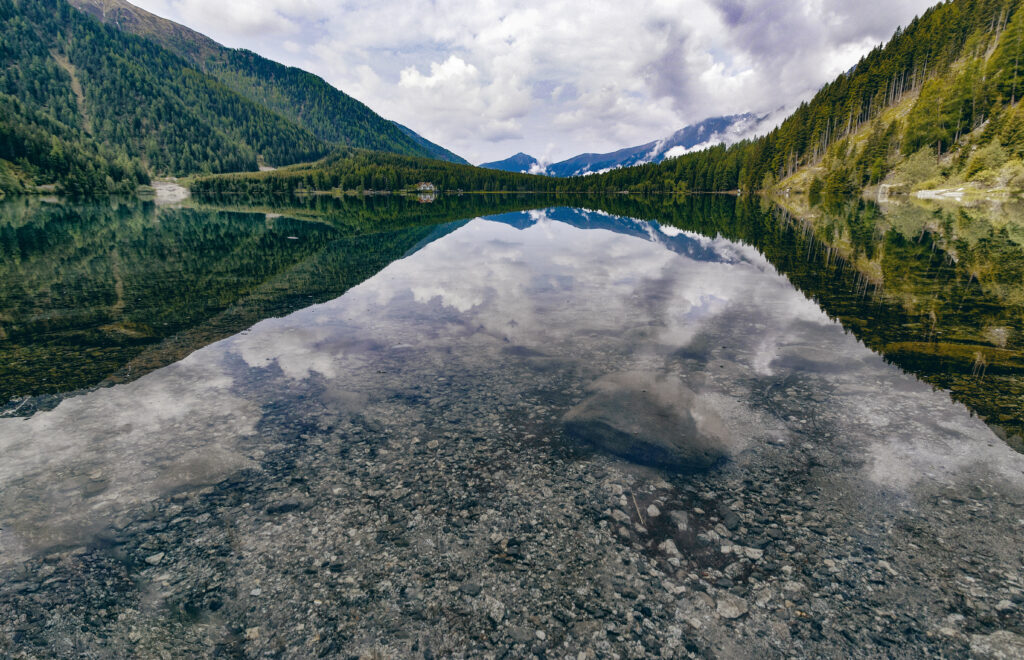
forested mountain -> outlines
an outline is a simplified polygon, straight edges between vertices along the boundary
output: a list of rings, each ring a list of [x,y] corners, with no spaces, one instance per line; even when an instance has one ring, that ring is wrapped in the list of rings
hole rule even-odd
[[[178,175],[256,170],[261,159],[274,166],[315,160],[330,153],[341,144],[359,144],[369,148],[429,156],[457,158],[393,122],[384,119],[311,74],[288,68],[247,52],[222,48],[207,38],[171,23],[165,41],[182,53],[177,55],[155,41],[104,25],[62,0],[0,0],[0,192],[32,191],[44,183],[69,193],[128,192],[154,175]],[[212,75],[200,70],[193,61],[199,56]]]
[[[495,179],[467,170],[446,170],[439,178],[453,187],[469,189],[484,177],[489,185],[511,190],[532,187],[537,190],[666,192],[792,189],[816,195],[850,195],[873,183],[886,182],[902,188],[965,181],[996,188],[1024,190],[1024,110],[1019,101],[1024,92],[1024,12],[1020,11],[1022,0],[953,0],[935,6],[898,31],[887,45],[874,48],[850,70],[828,84],[767,136],[685,155],[663,162],[618,169],[603,174],[552,181],[543,177]],[[344,167],[332,159],[322,180],[350,180],[354,173],[363,172],[363,180],[390,180],[372,173],[367,156],[358,156],[360,163]],[[299,176],[295,171],[280,176],[303,187],[316,179],[314,168]],[[428,172],[409,160],[410,177]],[[394,170],[397,161],[391,160],[386,167]]]
[[[256,169],[257,154],[272,163],[292,163],[316,158],[328,152],[332,146],[263,106],[242,97],[157,44],[102,25],[61,0],[0,0],[0,102],[6,110],[0,117],[0,159],[10,162],[36,183],[61,182],[69,192],[91,192],[131,188],[150,173],[178,174]]]
[[[420,136],[410,129],[380,117],[367,106],[338,90],[319,77],[295,67],[288,67],[246,50],[226,48],[207,37],[181,25],[149,13],[123,0],[68,0],[75,7],[123,31],[148,38],[186,59],[239,94],[269,108],[328,143],[435,158],[465,163],[463,159]]]
[[[817,188],[838,193],[858,191],[862,186],[880,181],[913,156],[930,163],[936,175],[1004,167],[1012,158],[1024,154],[1024,115],[1018,105],[1024,85],[1024,18],[1020,0],[954,0],[936,5],[895,34],[887,45],[874,48],[852,69],[824,87],[776,129],[763,138],[684,156],[664,163],[610,172],[602,177],[604,188],[642,190],[754,190],[772,188],[808,167],[820,165]],[[990,163],[974,148],[989,147]],[[804,177],[809,188],[814,177]]]

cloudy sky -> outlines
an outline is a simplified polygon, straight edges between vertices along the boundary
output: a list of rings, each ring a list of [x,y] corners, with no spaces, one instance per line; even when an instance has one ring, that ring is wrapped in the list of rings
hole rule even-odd
[[[934,2],[925,0],[592,0],[178,0],[131,0],[134,4],[203,32],[227,46],[248,48],[270,58],[314,72],[383,115],[400,122],[477,164],[523,151],[552,162],[587,151],[601,152],[644,143],[710,116],[748,112],[769,113],[794,106]]]

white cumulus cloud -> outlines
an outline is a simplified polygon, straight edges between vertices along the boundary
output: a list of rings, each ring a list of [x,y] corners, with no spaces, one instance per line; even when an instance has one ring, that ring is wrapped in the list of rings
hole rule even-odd
[[[204,32],[228,46],[243,47],[316,73],[390,119],[394,119],[475,162],[501,159],[520,150],[553,162],[583,152],[602,152],[652,141],[709,116],[752,112],[763,114],[797,104],[931,4],[930,0],[864,0],[855,4],[838,0],[599,0],[585,4],[568,0],[397,0],[385,3],[362,0],[137,0],[135,4]]]

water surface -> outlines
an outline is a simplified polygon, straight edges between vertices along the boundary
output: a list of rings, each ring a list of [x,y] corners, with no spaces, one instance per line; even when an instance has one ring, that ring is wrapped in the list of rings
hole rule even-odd
[[[258,467],[261,454],[275,442],[295,442],[300,428],[329,429],[343,416],[375,417],[402,437],[425,433],[449,412],[430,394],[440,389],[458,391],[467,409],[454,417],[526,418],[534,436],[558,437],[641,464],[682,472],[709,469],[750,449],[783,441],[793,428],[824,443],[838,437],[857,444],[867,475],[879,484],[899,486],[980,466],[1019,475],[1018,461],[1000,465],[1003,445],[968,409],[885,361],[803,294],[753,246],[655,223],[569,207],[493,216],[434,230],[436,238],[336,299],[263,322],[134,382],[68,399],[54,410],[0,421],[6,551],[72,543],[141,503],[185,487],[214,483],[245,467]],[[286,254],[318,239],[320,225],[223,213],[227,226],[244,227]],[[216,289],[188,286],[182,300],[161,298],[164,319]],[[243,251],[245,261],[274,269],[263,248]],[[400,236],[397,250],[407,250],[429,233],[424,229]],[[398,418],[375,412],[382,403],[402,403]],[[159,279],[135,268],[140,281],[159,288]],[[177,225],[219,232],[216,222]],[[303,280],[319,286],[326,274],[316,270]],[[161,219],[157,234],[180,220],[174,215]],[[373,256],[384,261],[395,254],[382,249]],[[331,285],[346,286],[351,280],[337,276]],[[203,253],[181,254],[185,263]]]
[[[755,657],[799,650],[807,655],[964,654],[994,633],[1020,630],[1024,458],[1003,441],[1017,404],[999,397],[1003,382],[1019,386],[1019,315],[1013,299],[997,295],[1001,272],[962,277],[962,264],[984,263],[969,243],[947,260],[946,235],[911,239],[867,212],[806,224],[748,199],[592,200],[601,210],[555,205],[524,211],[503,200],[484,217],[460,216],[459,206],[412,213],[415,207],[372,209],[343,201],[297,201],[280,213],[198,208],[105,210],[87,233],[93,210],[40,208],[7,221],[4,270],[19,284],[4,300],[6,354],[28,356],[11,370],[14,396],[0,425],[0,608],[11,649],[46,646],[60,652],[228,654],[427,656],[466,653],[686,653]],[[949,350],[927,348],[953,342],[990,356],[984,375]],[[60,384],[36,378],[37,364],[51,364]],[[141,373],[116,377],[155,349]],[[1020,249],[1009,234],[999,244],[1004,256]],[[995,429],[978,416],[1011,415]]]
[[[427,239],[439,222],[459,220],[474,212],[475,200],[450,200],[425,206],[403,198],[308,201],[307,205],[264,212],[250,205],[232,209],[199,205],[166,207],[124,199],[79,203],[41,203],[29,198],[0,203],[0,365],[0,411],[26,415],[40,406],[52,407],[63,395],[93,386],[128,381],[182,358],[198,348],[241,331],[267,317],[284,315],[317,302],[333,299]],[[522,202],[490,199],[489,209],[518,207]]]

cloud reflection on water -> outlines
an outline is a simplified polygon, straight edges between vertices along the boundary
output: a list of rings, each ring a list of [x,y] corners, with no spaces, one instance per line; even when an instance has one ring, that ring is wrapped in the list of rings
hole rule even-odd
[[[862,477],[884,487],[911,488],[918,479],[950,480],[965,474],[998,474],[1019,483],[1023,457],[1012,452],[966,409],[882,361],[789,284],[758,252],[748,246],[596,214],[561,209],[471,222],[390,266],[338,299],[262,323],[135,382],[89,393],[28,419],[0,419],[0,519],[4,557],[54,544],[80,542],[86,534],[145,502],[186,485],[215,482],[241,467],[255,466],[266,425],[285,423],[267,419],[266,406],[285,407],[306,381],[318,384],[313,394],[345,414],[357,414],[375,401],[398,399],[419,382],[439,377],[507,389],[509,395],[543,384],[569,392],[598,388],[611,401],[619,385],[623,402],[646,392],[643,382],[677,382],[697,428],[713,428],[722,453],[739,461],[772,441],[794,442],[802,420],[776,417],[757,401],[763,389],[799,381],[829,397],[796,402],[808,419],[817,417],[867,460]],[[388,391],[379,373],[385,363],[402,372],[400,391]],[[547,420],[549,433],[558,433],[563,409]],[[396,423],[392,434],[412,433]],[[654,410],[672,407],[660,398]]]

